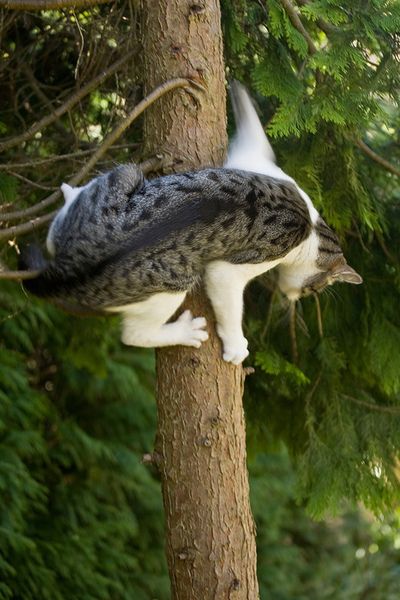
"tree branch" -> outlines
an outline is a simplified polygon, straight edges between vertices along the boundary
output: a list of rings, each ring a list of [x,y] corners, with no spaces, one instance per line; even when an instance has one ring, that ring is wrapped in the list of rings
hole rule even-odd
[[[54,112],[55,108],[53,104],[43,91],[40,86],[31,68],[26,62],[22,62],[21,69],[24,73],[27,79],[30,84],[32,89],[36,94],[38,98],[42,101],[44,105],[50,113]],[[55,122],[55,125],[63,136],[68,136],[68,132],[62,123],[59,116]]]
[[[400,170],[391,163],[379,155],[375,152],[364,142],[360,139],[356,139],[355,144],[368,156],[374,161],[381,166],[398,177],[400,177]]]
[[[36,277],[40,274],[41,270],[33,270],[29,271],[25,270],[17,271],[4,270],[1,266],[0,271],[0,279],[15,280],[23,280],[32,279]]]
[[[79,172],[68,181],[69,185],[75,186],[79,184],[85,176],[90,170],[130,125],[137,118],[154,102],[168,92],[178,88],[193,86],[203,89],[200,85],[193,81],[185,78],[174,78],[160,85],[138,104],[134,108],[125,119],[120,122],[117,126],[105,139],[101,145],[85,165],[81,168]],[[61,197],[61,192],[57,191],[33,206],[23,210],[10,213],[0,214],[0,218],[3,222],[8,219],[10,220],[35,215],[42,210],[55,203]],[[49,219],[44,216],[16,226],[0,230],[0,239],[8,239],[17,235],[29,232],[46,223]],[[51,219],[55,213],[51,213]]]
[[[114,0],[0,0],[0,8],[13,9],[11,10],[21,11],[25,10],[36,11],[54,9],[85,8],[112,1]]]
[[[49,191],[53,191],[58,188],[43,185],[29,179],[29,178],[22,176],[22,175],[11,170],[8,171],[9,175],[10,174],[14,177],[28,184],[33,187],[35,187],[42,190]]]
[[[329,23],[321,18],[319,18],[315,21],[321,31],[323,31],[327,36],[330,34],[336,33],[340,33],[341,29],[338,27]],[[310,4],[310,0],[297,0],[297,4],[301,6],[306,6]],[[307,19],[307,15],[303,15],[306,17]]]
[[[296,302],[291,302],[289,308],[289,328],[291,343],[292,362],[297,365],[299,358],[297,341],[296,328]]]
[[[342,397],[347,399],[354,403],[372,410],[398,415],[400,414],[400,407],[391,406],[385,405],[381,405],[375,404],[355,398],[346,394],[342,394]]]
[[[33,232],[34,231],[54,218],[58,211],[57,210],[42,216],[34,218],[29,220],[28,222],[13,226],[3,230],[0,230],[0,239],[10,239],[18,235],[20,235]],[[52,196],[61,194],[59,192],[55,192]]]
[[[312,39],[303,24],[298,13],[293,5],[291,4],[290,0],[280,0],[280,1],[286,12],[293,26],[299,31],[306,41],[308,46],[309,54],[313,54],[317,52],[317,49]]]
[[[57,210],[48,214],[31,219],[27,222],[1,230],[0,231],[0,239],[9,239],[22,234],[30,233],[44,225],[55,217],[58,211]],[[163,156],[160,155],[149,159],[138,165],[142,170],[144,174],[161,169],[161,168],[170,164],[170,161]],[[40,204],[42,208],[53,203],[61,196],[61,192],[57,191],[52,194],[47,198],[33,207],[18,212],[20,218],[32,215],[32,209],[36,209]],[[76,176],[69,181],[70,185],[77,185]]]
[[[51,113],[44,117],[39,121],[35,123],[24,132],[18,136],[6,140],[0,144],[0,152],[7,150],[24,142],[31,138],[38,132],[46,127],[55,121],[69,110],[106,79],[113,74],[130,58],[132,53],[128,53],[106,69],[96,77],[74,93],[60,106]]]
[[[158,155],[148,159],[138,165],[144,174],[157,171],[167,166],[172,166],[172,162],[162,155]],[[39,270],[31,271],[15,271],[7,269],[1,262],[0,265],[0,279],[15,280],[21,280],[35,278],[40,272]],[[20,230],[16,233],[21,233],[22,227],[28,226],[30,229],[38,227],[50,220],[58,211],[53,211],[55,212],[43,216],[49,218],[43,220],[38,224],[34,224],[31,222],[20,225]],[[7,231],[16,230],[16,227],[3,231]],[[22,231],[22,233],[30,230],[26,228],[26,231]],[[0,238],[2,237],[1,234],[4,233],[0,231]],[[22,214],[25,211],[21,211]]]
[[[19,169],[34,168],[38,166],[54,162],[62,161],[66,159],[76,159],[93,153],[93,148],[85,150],[78,150],[74,152],[41,158],[31,160],[31,161],[12,163],[4,164],[0,164],[0,171],[8,171],[11,169]],[[113,145],[113,150],[116,149],[136,148],[141,144],[137,143],[129,143],[125,144]]]

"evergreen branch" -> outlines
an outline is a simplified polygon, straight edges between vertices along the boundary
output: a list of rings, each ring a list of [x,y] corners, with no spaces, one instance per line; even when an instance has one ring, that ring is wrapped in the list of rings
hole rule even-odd
[[[24,133],[0,143],[0,152],[10,149],[32,138],[37,133],[57,120],[79,102],[94,89],[100,85],[103,81],[120,69],[121,66],[130,58],[132,53],[128,53],[122,57],[81,88],[74,93],[60,106],[27,129]]]
[[[329,34],[336,33],[340,33],[341,29],[330,23],[329,23],[321,18],[317,18],[316,21],[315,21],[321,31],[322,31],[328,36]],[[301,6],[306,6],[310,4],[310,0],[297,0],[297,4]]]
[[[311,37],[305,28],[302,22],[298,13],[295,8],[289,0],[280,0],[280,1],[286,12],[292,24],[300,33],[303,36],[307,43],[309,54],[313,54],[317,52],[317,49]]]
[[[400,415],[400,408],[392,406],[384,405],[378,405],[362,400],[353,397],[346,394],[341,394],[342,397],[347,399],[354,403],[372,410],[383,412],[391,414]]]
[[[400,170],[391,163],[379,155],[375,152],[364,142],[360,139],[356,139],[355,144],[368,156],[374,161],[384,168],[398,177],[400,177]]]
[[[72,8],[82,9],[113,1],[114,0],[0,0],[0,7],[17,11],[25,11],[23,10],[37,11],[54,9],[57,10]]]

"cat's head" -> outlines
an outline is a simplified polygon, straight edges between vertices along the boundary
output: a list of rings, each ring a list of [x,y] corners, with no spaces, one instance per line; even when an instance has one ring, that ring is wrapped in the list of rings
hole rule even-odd
[[[354,284],[361,284],[363,279],[353,268],[349,266],[343,254],[337,236],[320,217],[315,224],[309,237],[285,257],[279,267],[279,286],[281,290],[292,302],[312,293],[318,293],[336,282],[344,282]]]

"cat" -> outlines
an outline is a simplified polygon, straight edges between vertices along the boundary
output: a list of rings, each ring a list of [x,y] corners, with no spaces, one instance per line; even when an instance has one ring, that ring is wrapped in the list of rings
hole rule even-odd
[[[173,322],[167,322],[182,303],[188,291],[202,281],[215,313],[218,334],[222,342],[224,360],[239,365],[248,355],[248,344],[242,330],[243,294],[246,285],[253,278],[275,267],[279,270],[278,285],[291,302],[311,292],[318,292],[336,281],[358,284],[363,280],[346,262],[336,236],[319,215],[306,193],[275,164],[275,157],[249,96],[241,84],[235,83],[231,90],[238,130],[223,168],[208,168],[146,180],[138,167],[133,164],[121,165],[78,188],[62,185],[65,203],[50,226],[47,238],[47,249],[52,257],[38,277],[25,282],[25,289],[69,308],[122,314],[122,342],[132,346],[155,347],[181,344],[198,348],[208,337],[205,319],[186,310]],[[44,266],[43,258],[28,252],[28,267]]]

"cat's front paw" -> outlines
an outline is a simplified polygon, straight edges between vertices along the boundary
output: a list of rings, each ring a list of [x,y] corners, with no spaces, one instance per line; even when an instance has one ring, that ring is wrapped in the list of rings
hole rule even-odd
[[[239,338],[226,340],[222,339],[223,345],[223,358],[226,362],[230,362],[236,365],[241,364],[249,354],[248,347],[248,342],[246,338],[242,337]]]
[[[203,317],[193,317],[190,310],[185,310],[180,316],[174,324],[180,328],[180,339],[179,344],[189,346],[199,348],[203,342],[209,338],[207,331],[205,331],[206,323],[206,319]]]

